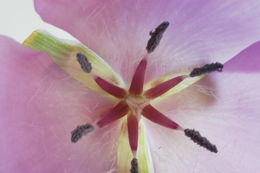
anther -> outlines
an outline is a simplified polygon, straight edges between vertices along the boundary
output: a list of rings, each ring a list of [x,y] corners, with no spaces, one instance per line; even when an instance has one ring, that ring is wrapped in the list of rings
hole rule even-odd
[[[212,152],[216,153],[218,152],[217,147],[210,142],[207,138],[201,136],[199,132],[193,129],[185,129],[184,131],[185,135],[191,139],[194,143],[196,143],[202,147],[203,147]]]
[[[88,72],[86,73],[90,73],[92,69],[92,67],[91,63],[90,63],[85,55],[81,53],[77,53],[76,57],[77,55],[77,60],[79,63],[83,71]]]
[[[71,142],[75,143],[84,136],[95,129],[94,128],[91,124],[84,124],[86,125],[81,125],[76,127],[76,129],[74,129],[71,133]]]
[[[133,158],[131,162],[131,166],[130,173],[138,173],[139,172],[138,169],[138,160],[135,158]]]
[[[191,73],[190,72],[190,77],[200,76],[200,75],[211,72],[218,71],[218,72],[222,72],[222,70],[224,66],[224,65],[218,62],[215,63],[207,64],[202,67],[193,69]]]
[[[159,25],[155,30],[150,32],[150,35],[151,37],[148,42],[146,48],[147,52],[149,53],[153,52],[158,45],[159,45],[160,41],[162,38],[163,34],[166,30],[168,27],[170,23],[167,21],[165,21]]]

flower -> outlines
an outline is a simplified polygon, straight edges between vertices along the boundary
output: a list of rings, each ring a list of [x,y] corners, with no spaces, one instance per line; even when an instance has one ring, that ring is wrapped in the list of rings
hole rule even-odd
[[[109,97],[101,88],[111,84],[126,89],[140,61],[148,54],[147,72],[144,91],[172,78],[179,80],[177,85],[166,93],[151,105],[168,117],[167,122],[177,121],[181,126],[199,130],[217,145],[220,152],[213,154],[194,144],[180,132],[161,127],[141,118],[137,156],[139,169],[144,172],[253,172],[259,168],[257,161],[260,154],[258,135],[260,131],[259,124],[259,73],[260,67],[259,57],[260,45],[258,41],[260,36],[259,12],[260,2],[253,0],[244,2],[219,0],[215,1],[200,0],[196,1],[140,1],[107,1],[103,2],[83,0],[72,1],[68,0],[35,0],[35,7],[44,20],[68,31],[76,37],[85,45],[89,46],[92,50],[82,45],[63,42],[43,32],[36,31],[23,43],[34,49],[48,52],[33,51],[1,35],[0,40],[1,125],[4,141],[0,143],[2,158],[0,162],[2,172],[114,172],[129,172],[130,162],[133,158],[127,139],[126,119],[108,124],[104,127],[94,130],[75,144],[70,142],[71,131],[83,128],[83,132],[91,126],[75,127],[85,123],[102,126],[99,121],[107,111],[118,103],[118,98]],[[195,68],[217,62],[224,63],[223,73],[212,73],[195,84],[190,85],[205,76],[182,78]],[[164,35],[160,44],[153,52],[145,49],[147,42],[156,30],[152,30],[165,20],[171,23]],[[127,104],[136,103],[135,98],[125,99]],[[132,152],[136,149],[135,140],[130,141]],[[149,107],[147,117],[157,111]],[[97,54],[104,58],[108,63],[104,62]],[[156,122],[160,120],[149,118]],[[191,136],[188,130],[186,136]],[[133,139],[137,133],[133,132]],[[218,64],[208,65],[212,67]]]

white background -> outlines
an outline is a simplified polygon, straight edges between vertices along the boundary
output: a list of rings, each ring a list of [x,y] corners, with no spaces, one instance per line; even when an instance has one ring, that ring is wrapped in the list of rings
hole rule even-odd
[[[39,16],[34,9],[34,7],[33,0],[0,0],[0,35],[5,35],[10,37],[16,40],[21,43],[35,30],[40,29],[46,30],[51,33],[58,37],[65,39],[72,39],[74,38],[67,33],[49,24],[43,22]]]

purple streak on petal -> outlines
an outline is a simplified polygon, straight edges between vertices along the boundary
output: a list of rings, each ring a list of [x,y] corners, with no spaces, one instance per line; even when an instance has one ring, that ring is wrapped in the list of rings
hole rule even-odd
[[[256,42],[248,47],[242,51],[237,55],[230,60],[224,64],[224,72],[240,72],[249,73],[260,72],[260,42]]]
[[[33,51],[23,46],[8,38],[1,36],[0,39],[0,129],[1,133],[0,148],[0,172],[17,173],[29,173],[80,172],[107,172],[115,162],[115,155],[110,153],[116,152],[113,146],[119,131],[116,123],[113,127],[101,129],[90,134],[84,140],[80,141],[76,144],[72,144],[70,140],[71,136],[71,131],[76,126],[88,122],[92,123],[98,119],[100,114],[112,106],[110,100],[104,98],[88,89],[70,77],[63,71],[44,53]]]

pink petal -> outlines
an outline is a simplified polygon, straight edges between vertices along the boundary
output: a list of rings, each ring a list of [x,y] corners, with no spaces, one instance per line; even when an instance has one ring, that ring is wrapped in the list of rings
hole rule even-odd
[[[217,146],[219,151],[217,154],[213,154],[195,144],[180,132],[173,131],[158,126],[147,121],[146,124],[148,128],[150,143],[156,171],[168,173],[175,172],[192,172],[196,173],[219,172],[257,172],[260,168],[258,161],[260,156],[259,138],[260,130],[260,111],[259,107],[260,103],[260,94],[259,90],[260,86],[260,73],[254,73],[249,74],[245,73],[230,73],[225,71],[221,73],[214,73],[205,78],[200,82],[176,95],[156,105],[157,108],[185,128],[193,128],[200,131],[203,136],[207,137],[211,142]],[[234,65],[230,61],[230,66],[243,69],[242,64],[236,63],[240,55],[233,59]]]
[[[118,133],[118,126],[114,124],[103,129],[95,131],[85,137],[75,144],[70,141],[71,132],[77,125],[81,125],[88,122],[91,123],[100,118],[99,114],[104,113],[110,106],[114,103],[94,93],[73,79],[64,72],[44,53],[36,52],[22,46],[7,37],[0,36],[0,129],[1,133],[0,152],[0,172],[17,173],[36,173],[77,172],[104,172],[112,169],[116,159],[114,145]]]
[[[145,47],[149,38],[149,31],[153,30],[159,24],[163,21],[168,20],[171,24],[165,33],[160,45],[152,55],[153,62],[148,69],[147,73],[150,78],[172,71],[179,72],[184,70],[188,67],[194,67],[198,64],[202,64],[219,61],[223,63],[252,43],[260,39],[260,0],[254,0],[241,1],[233,0],[197,0],[193,1],[187,0],[141,0],[137,1],[127,0],[122,1],[108,0],[104,1],[82,0],[35,0],[35,6],[37,11],[44,20],[69,32],[104,58],[110,62],[123,76],[129,83],[136,65],[146,53]]]

